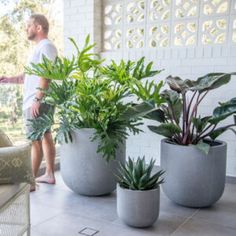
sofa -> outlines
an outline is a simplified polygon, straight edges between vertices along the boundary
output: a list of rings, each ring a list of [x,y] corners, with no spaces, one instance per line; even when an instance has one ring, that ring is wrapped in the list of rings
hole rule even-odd
[[[30,184],[34,181],[32,175],[31,163],[30,154],[30,144],[28,143],[22,145],[14,146],[10,140],[2,130],[0,130],[0,236],[13,236],[30,235],[30,199],[29,195],[30,191]]]

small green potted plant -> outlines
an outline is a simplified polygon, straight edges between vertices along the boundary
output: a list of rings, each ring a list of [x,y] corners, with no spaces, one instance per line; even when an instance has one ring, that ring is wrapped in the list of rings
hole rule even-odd
[[[122,61],[118,63],[113,61],[107,65],[102,65],[103,61],[95,54],[91,52],[94,46],[90,44],[89,37],[87,37],[83,49],[79,49],[73,39],[70,39],[76,48],[77,54],[70,59],[57,57],[54,62],[44,58],[43,63],[37,64],[32,64],[25,72],[50,79],[49,89],[45,91],[44,103],[45,102],[56,107],[58,122],[54,120],[50,114],[31,121],[36,131],[29,137],[33,139],[41,137],[46,130],[52,125],[56,135],[56,140],[61,143],[60,150],[60,156],[61,172],[64,182],[75,192],[81,194],[94,196],[107,194],[111,192],[115,189],[116,183],[112,173],[116,170],[118,161],[125,161],[125,140],[128,136],[129,132],[136,134],[141,131],[139,127],[142,122],[141,118],[152,108],[151,102],[144,102],[137,105],[129,98],[140,92],[133,89],[134,84],[140,85],[143,78],[152,77],[161,71],[152,70],[152,62],[145,66],[144,58],[134,62],[129,61],[127,62]],[[150,87],[155,89],[156,85],[152,83]]]
[[[150,130],[165,137],[161,142],[161,167],[166,171],[165,178],[165,184],[163,184],[163,190],[170,199],[179,204],[190,207],[205,207],[214,204],[221,196],[224,190],[226,171],[226,143],[215,139],[226,130],[231,130],[236,133],[233,129],[236,125],[236,97],[228,101],[219,103],[219,106],[215,108],[212,114],[207,116],[199,116],[199,107],[206,95],[213,90],[218,88],[226,84],[230,81],[232,73],[211,73],[194,80],[183,80],[178,77],[167,76],[166,82],[169,86],[169,89],[163,91],[161,95],[165,102],[155,110],[148,114],[147,118],[153,119],[159,122],[159,126],[149,126]],[[233,122],[226,125],[220,125],[220,123],[231,116],[235,116]]]
[[[160,189],[159,185],[163,183],[163,178],[161,178],[164,172],[161,170],[152,174],[155,161],[151,160],[147,166],[144,156],[143,158],[138,157],[137,162],[130,158],[127,160],[125,164],[120,163],[119,173],[117,176],[117,208],[118,216],[128,225],[134,227],[148,227],[152,225],[157,219],[159,215],[160,195]]]

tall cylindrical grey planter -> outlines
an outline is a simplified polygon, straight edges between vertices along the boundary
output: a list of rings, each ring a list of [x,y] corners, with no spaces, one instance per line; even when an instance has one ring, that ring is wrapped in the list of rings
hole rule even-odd
[[[113,160],[107,163],[102,157],[103,154],[97,153],[98,144],[97,140],[92,142],[91,138],[95,131],[94,129],[88,129],[84,128],[82,129],[78,129],[72,132],[73,142],[71,143],[65,143],[61,145],[60,149],[61,167],[61,171],[62,177],[65,183],[70,189],[79,194],[84,195],[93,196],[97,196],[101,195],[108,194],[115,190],[116,186],[116,181],[114,175],[116,173],[118,166],[118,161],[125,162],[125,144],[121,146],[117,151],[116,160]]]
[[[165,181],[162,187],[164,192],[169,199],[181,205],[189,207],[206,207],[212,205],[218,200],[219,200],[223,193],[225,184],[226,168],[226,150],[227,146],[226,143],[217,141],[214,146],[211,146],[208,155],[205,154],[192,145],[186,146],[173,144],[164,139],[161,141],[161,167],[165,172]]]
[[[146,227],[150,226],[155,223],[159,215],[160,195],[160,187],[150,190],[143,191],[137,190],[131,190],[120,187],[117,183],[117,212],[122,221],[128,225],[134,227]]]

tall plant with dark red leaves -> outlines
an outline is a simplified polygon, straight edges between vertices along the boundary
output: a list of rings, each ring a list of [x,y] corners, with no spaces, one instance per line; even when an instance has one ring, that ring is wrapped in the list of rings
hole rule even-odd
[[[165,103],[155,110],[148,114],[147,118],[159,121],[161,124],[157,126],[149,126],[150,130],[154,132],[162,135],[168,138],[171,142],[182,145],[188,145],[193,144],[206,153],[208,153],[211,142],[215,140],[220,135],[227,130],[232,130],[236,135],[236,131],[232,128],[236,126],[236,97],[226,102],[220,102],[218,107],[216,107],[210,116],[201,116],[199,113],[199,107],[204,99],[211,91],[220,87],[226,84],[230,81],[232,75],[236,73],[210,73],[195,80],[183,80],[178,77],[174,77],[170,76],[166,78],[166,82],[170,88],[164,91],[163,91],[161,95],[164,100],[165,98]],[[231,124],[220,126],[220,123],[230,116],[234,116]]]

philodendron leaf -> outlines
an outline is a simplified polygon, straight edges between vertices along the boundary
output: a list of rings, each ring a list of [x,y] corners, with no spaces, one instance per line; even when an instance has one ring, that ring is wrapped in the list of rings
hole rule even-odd
[[[153,104],[149,102],[143,102],[141,103],[128,108],[126,112],[124,113],[123,118],[128,119],[134,119],[144,116],[154,109],[154,104]]]
[[[181,118],[183,104],[182,103],[182,99],[180,98],[180,94],[175,91],[169,90],[164,90],[161,95],[166,101],[168,105],[167,110],[168,108],[168,112],[166,112],[166,116],[169,118],[173,118],[179,122],[180,116]]]
[[[33,141],[36,140],[42,139],[45,133],[50,129],[54,122],[53,115],[53,114],[52,110],[49,110],[48,114],[45,114],[34,119],[29,119],[29,126],[31,126],[33,131],[30,133],[29,134],[27,138]]]
[[[164,90],[161,94],[161,95],[168,103],[169,104],[174,105],[172,104],[176,104],[180,99],[180,95],[175,91],[169,90]]]
[[[148,127],[151,131],[164,136],[170,138],[171,138],[175,135],[177,135],[181,133],[181,129],[179,127],[172,123],[165,123],[163,124],[162,124],[158,126],[148,126]]]
[[[205,155],[208,155],[210,149],[210,145],[206,143],[201,140],[197,145],[196,143],[196,148],[203,152]]]
[[[166,121],[165,114],[161,109],[157,109],[153,111],[152,111],[143,117],[145,118],[158,121],[158,122],[163,123]]]
[[[168,76],[166,79],[167,84],[169,85],[170,89],[177,92],[178,93],[183,93],[187,90],[194,85],[195,82],[190,80],[183,80],[179,77],[176,77]]]
[[[230,127],[234,126],[232,125],[226,125],[228,126],[221,127],[216,129],[209,134],[209,137],[214,140],[223,133],[228,130],[230,130],[236,134],[236,131]]]
[[[196,129],[198,133],[202,132],[203,130],[206,126],[208,122],[211,117],[212,116],[208,116],[201,118],[202,117],[197,118],[193,118],[192,120],[193,124]]]
[[[215,108],[213,112],[213,116],[210,120],[210,121],[212,124],[216,124],[230,116],[236,113],[236,98],[234,98],[225,103],[221,103],[219,107]]]
[[[231,74],[225,73],[210,73],[202,77],[199,77],[196,82],[196,85],[191,88],[191,90],[196,91],[202,92],[210,90],[215,89],[223,85],[228,83],[229,82],[231,78]]]

